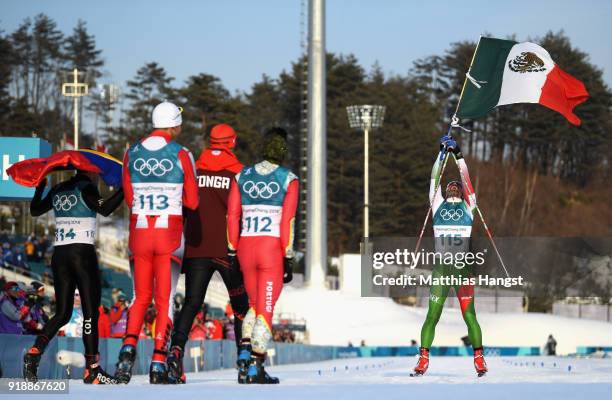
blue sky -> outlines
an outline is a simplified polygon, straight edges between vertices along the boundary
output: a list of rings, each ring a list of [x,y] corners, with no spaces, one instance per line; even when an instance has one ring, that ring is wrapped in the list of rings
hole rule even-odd
[[[133,77],[137,69],[147,61],[158,61],[180,83],[191,75],[204,72],[218,76],[231,91],[246,90],[264,74],[275,76],[300,55],[300,0],[174,0],[122,0],[75,1],[71,0],[27,0],[15,1],[3,0],[0,4],[0,29],[11,33],[24,18],[42,12],[52,17],[63,31],[69,33],[80,17],[85,20],[103,52],[107,82],[122,83]],[[590,54],[591,61],[603,69],[607,84],[612,84],[612,52],[610,46],[612,15],[612,1],[599,0],[565,1],[531,0],[487,1],[327,0],[327,50],[333,52],[355,54],[364,66],[369,67],[377,61],[387,73],[405,74],[415,59],[444,52],[451,42],[467,39],[476,39],[481,33],[488,32],[499,38],[516,33],[519,40],[542,35],[549,30],[564,30],[575,46]]]

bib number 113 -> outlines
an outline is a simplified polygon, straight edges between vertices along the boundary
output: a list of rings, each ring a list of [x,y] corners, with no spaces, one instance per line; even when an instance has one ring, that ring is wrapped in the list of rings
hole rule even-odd
[[[168,196],[161,194],[156,195],[151,194],[147,195],[139,195],[139,201],[140,209],[157,210],[163,210],[169,207]]]

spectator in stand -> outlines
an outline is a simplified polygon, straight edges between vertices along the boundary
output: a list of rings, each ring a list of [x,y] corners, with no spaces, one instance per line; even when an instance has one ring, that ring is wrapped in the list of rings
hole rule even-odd
[[[113,288],[111,292],[111,298],[112,304],[113,304],[117,303],[119,295],[123,293],[123,291],[119,288]]]
[[[224,333],[223,326],[218,319],[207,318],[205,323],[206,329],[206,335],[207,339],[212,340],[222,340]]]
[[[26,304],[29,308],[29,321],[23,325],[26,334],[36,335],[40,334],[45,324],[48,322],[49,318],[44,308],[45,300],[45,288],[43,284],[34,280],[26,291],[27,296],[26,299]]]
[[[35,244],[36,240],[35,237],[31,236],[25,243],[24,248],[25,246],[25,254],[27,261],[35,261]]]
[[[99,307],[98,331],[99,338],[111,338],[111,324],[109,314],[109,309],[105,306],[102,303]]]
[[[44,258],[45,254],[49,248],[50,247],[50,243],[47,236],[45,235],[44,234],[38,242],[36,248],[36,253],[37,261],[41,262]]]
[[[156,324],[157,310],[154,305],[155,304],[150,304],[146,311],[144,319],[144,324],[140,334],[140,338],[155,338]]]
[[[230,316],[225,318],[223,322],[223,324],[224,338],[230,340],[235,341],[235,331],[234,329],[235,325],[233,312]]]
[[[234,314],[230,301],[228,301],[225,308],[225,314],[227,318],[229,318],[234,315]]]
[[[9,257],[5,256],[5,262],[12,265],[25,269],[29,269],[26,262],[26,258],[21,247],[16,247],[8,252],[8,256]]]
[[[19,334],[19,335],[23,334],[23,322],[29,321],[29,309],[25,304],[25,294],[22,288],[15,282],[10,281],[4,285],[3,292],[0,296],[0,333]]]
[[[185,301],[185,297],[180,293],[176,293],[174,297],[173,308],[173,321],[175,321],[183,306]]]
[[[4,242],[6,243],[3,243],[3,248],[2,261],[7,264],[11,264],[11,262],[13,258],[13,253],[12,253],[10,244],[8,242]]]
[[[53,280],[50,273],[47,271],[45,271],[42,276],[43,283],[46,284],[51,285],[53,284]]]
[[[189,335],[189,340],[206,340],[207,337],[206,332],[205,310],[207,309],[203,305],[203,309],[197,313],[193,323]]]
[[[127,326],[128,304],[127,300],[127,296],[123,293],[119,293],[115,304],[111,308],[109,318],[110,316],[110,336],[114,338],[122,338],[125,334]]]
[[[64,332],[64,336],[69,337],[82,337],[83,325],[84,319],[81,304],[81,300],[78,288],[75,292],[74,297],[72,314],[68,323],[60,329]]]

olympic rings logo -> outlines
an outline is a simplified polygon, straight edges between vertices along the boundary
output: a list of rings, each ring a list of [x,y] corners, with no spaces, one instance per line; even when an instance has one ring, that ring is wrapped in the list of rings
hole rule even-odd
[[[133,168],[143,176],[149,176],[152,174],[158,177],[161,177],[165,175],[169,172],[173,170],[174,166],[171,160],[166,158],[159,160],[154,158],[150,158],[146,160],[142,158],[137,158],[133,164]]]
[[[254,199],[260,198],[263,199],[269,199],[280,191],[280,185],[275,182],[265,183],[267,182],[258,182],[248,181],[243,184],[242,189],[248,196]]]
[[[450,220],[455,221],[459,221],[459,220],[464,214],[463,210],[459,209],[454,210],[456,209],[450,210],[444,209],[440,211],[440,216],[444,221],[448,221]]]
[[[55,195],[53,201],[53,206],[56,211],[68,211],[77,204],[77,199],[76,195],[72,194],[70,195]]]

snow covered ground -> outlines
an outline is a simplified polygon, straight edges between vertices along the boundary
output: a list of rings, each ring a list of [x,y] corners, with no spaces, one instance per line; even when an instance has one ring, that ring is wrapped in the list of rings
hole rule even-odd
[[[512,399],[576,399],[580,398],[599,399],[608,398],[612,387],[612,359],[583,359],[540,357],[492,357],[487,360],[490,371],[486,377],[476,378],[470,357],[433,357],[428,375],[412,379],[408,374],[415,363],[416,358],[365,358],[273,367],[268,368],[269,372],[281,378],[281,384],[265,386],[238,385],[235,381],[236,370],[222,370],[188,374],[188,384],[179,386],[150,386],[146,376],[135,376],[129,385],[102,387],[88,386],[76,381],[71,381],[69,399],[117,400],[122,399],[138,400],[143,399],[193,399],[220,400],[241,399],[292,400],[301,399],[334,400],[411,399],[493,400]],[[19,395],[20,399],[40,399],[40,396]]]
[[[349,294],[338,291],[299,289],[287,287],[283,291],[275,309],[276,313],[293,313],[306,319],[311,344],[332,345],[345,345],[350,341],[357,346],[363,338],[368,346],[381,346],[410,345],[411,338],[420,341],[420,331],[427,309],[399,305],[387,298],[363,298],[356,294]],[[483,332],[484,346],[543,346],[549,334],[553,334],[558,342],[557,354],[567,354],[576,352],[576,346],[612,346],[612,323],[583,319],[568,318],[549,314],[527,313],[478,313],[478,297],[476,303],[477,316]],[[462,346],[460,338],[466,335],[467,331],[459,309],[446,308],[437,327],[434,346]]]

